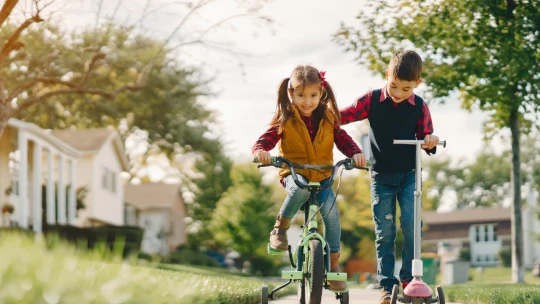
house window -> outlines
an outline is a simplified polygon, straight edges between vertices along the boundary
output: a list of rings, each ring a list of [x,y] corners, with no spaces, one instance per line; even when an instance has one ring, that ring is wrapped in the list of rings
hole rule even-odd
[[[477,243],[480,242],[480,226],[476,226],[475,228],[477,229],[475,229],[476,235],[476,241]]]
[[[497,227],[498,226],[494,225],[493,230],[493,241],[497,241]]]
[[[485,242],[489,242],[490,241],[489,238],[489,227],[492,225],[484,225],[484,236]]]
[[[112,193],[116,193],[117,185],[117,173],[111,170],[106,167],[102,167],[102,187],[112,192]]]
[[[104,189],[108,189],[109,181],[109,172],[108,168],[104,167],[103,166],[102,173],[102,186]]]

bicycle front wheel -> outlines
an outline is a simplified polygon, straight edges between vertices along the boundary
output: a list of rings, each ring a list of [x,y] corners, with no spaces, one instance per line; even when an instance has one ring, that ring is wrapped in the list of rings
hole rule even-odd
[[[320,304],[322,296],[324,281],[324,275],[325,271],[324,267],[323,248],[321,243],[319,239],[314,239],[309,242],[309,250],[308,254],[306,258],[308,259],[307,264],[308,268],[306,282],[305,286],[306,292],[307,303],[312,304]]]

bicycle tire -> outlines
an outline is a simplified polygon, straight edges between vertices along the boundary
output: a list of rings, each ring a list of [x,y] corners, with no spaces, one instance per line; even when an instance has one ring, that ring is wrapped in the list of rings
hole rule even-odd
[[[324,282],[324,275],[325,271],[324,267],[323,248],[320,240],[316,239],[312,239],[309,243],[309,255],[308,253],[309,262],[307,263],[308,267],[308,275],[306,287],[306,291],[308,298],[306,302],[310,304],[320,304],[321,302]]]

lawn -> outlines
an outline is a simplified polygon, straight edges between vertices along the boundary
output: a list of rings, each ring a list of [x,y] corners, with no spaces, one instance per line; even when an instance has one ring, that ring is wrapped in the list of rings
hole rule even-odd
[[[530,271],[526,271],[526,284],[511,284],[511,269],[502,267],[488,267],[483,269],[483,272],[479,272],[475,269],[470,269],[470,276],[471,280],[465,284],[460,284],[449,286],[444,286],[443,289],[447,301],[457,302],[465,304],[473,303],[476,304],[506,304],[510,303],[515,304],[540,304],[540,278],[532,276]]]
[[[260,302],[260,288],[264,281],[226,273],[186,266],[159,266],[166,269],[157,269],[151,265],[143,266],[135,265],[136,261],[123,261],[115,259],[113,255],[97,251],[91,253],[78,251],[73,247],[57,243],[50,248],[50,240],[46,242],[4,232],[0,237],[0,251],[2,255],[0,262],[0,303],[45,303],[49,304],[72,303],[84,304],[89,303],[116,303],[191,303],[249,304]]]

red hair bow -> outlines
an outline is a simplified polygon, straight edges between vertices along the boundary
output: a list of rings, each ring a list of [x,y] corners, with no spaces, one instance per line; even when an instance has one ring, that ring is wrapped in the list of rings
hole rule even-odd
[[[325,77],[326,71],[320,71],[319,74],[320,80],[321,78],[321,83],[322,87],[326,87],[326,81]]]

